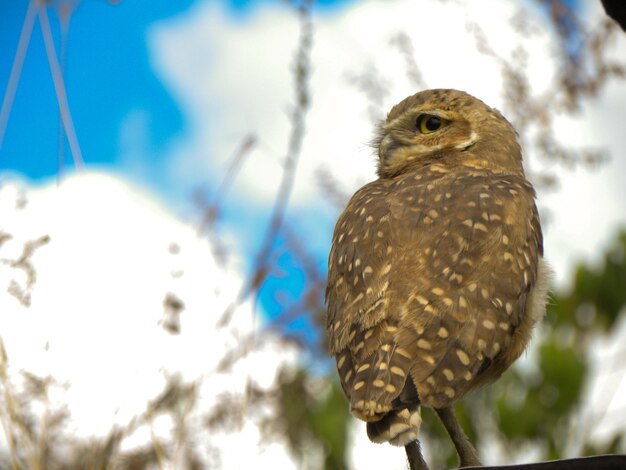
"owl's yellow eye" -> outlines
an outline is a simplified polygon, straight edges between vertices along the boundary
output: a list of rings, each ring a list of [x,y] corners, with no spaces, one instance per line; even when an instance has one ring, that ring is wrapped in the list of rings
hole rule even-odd
[[[447,121],[443,119],[433,115],[423,114],[417,117],[416,126],[419,131],[423,134],[428,134],[436,131],[443,127]]]

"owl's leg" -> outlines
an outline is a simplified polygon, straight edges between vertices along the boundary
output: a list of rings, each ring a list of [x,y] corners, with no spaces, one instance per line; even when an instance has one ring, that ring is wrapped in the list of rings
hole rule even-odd
[[[414,440],[405,445],[405,450],[406,452],[410,470],[429,470],[429,468],[423,457],[421,452],[421,448],[419,440]]]
[[[443,424],[452,440],[460,459],[460,466],[463,467],[482,466],[475,449],[459,424],[452,407],[434,409],[436,412]]]

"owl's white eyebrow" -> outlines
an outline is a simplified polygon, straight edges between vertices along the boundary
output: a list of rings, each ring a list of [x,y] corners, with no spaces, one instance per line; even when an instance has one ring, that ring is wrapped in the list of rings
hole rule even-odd
[[[474,131],[472,130],[470,137],[466,140],[457,144],[454,148],[460,149],[464,151],[470,148],[478,139],[478,134]]]
[[[420,110],[416,115],[417,116],[424,115],[422,114],[430,115],[442,118],[443,119],[450,119],[449,114],[439,109],[428,109],[424,110]]]

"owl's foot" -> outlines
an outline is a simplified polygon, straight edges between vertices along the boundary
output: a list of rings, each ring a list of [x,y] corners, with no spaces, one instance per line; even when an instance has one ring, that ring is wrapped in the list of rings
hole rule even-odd
[[[459,424],[451,406],[446,408],[439,408],[435,410],[452,440],[460,459],[460,467],[465,467],[482,466],[475,449]]]
[[[430,470],[422,455],[419,440],[414,440],[405,445],[405,450],[406,452],[410,470]]]

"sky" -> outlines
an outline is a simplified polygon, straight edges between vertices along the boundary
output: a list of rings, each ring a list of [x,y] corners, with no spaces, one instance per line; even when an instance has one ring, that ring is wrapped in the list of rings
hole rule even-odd
[[[215,429],[208,439],[204,419],[227,397],[244,397],[250,382],[261,390],[270,390],[281,367],[294,367],[296,351],[273,336],[267,336],[246,355],[233,361],[232,367],[220,367],[226,351],[234,351],[253,336],[258,322],[248,301],[238,307],[226,325],[217,325],[240,287],[240,276],[218,267],[209,241],[160,206],[149,194],[103,172],[69,176],[60,187],[50,185],[32,190],[14,182],[0,186],[0,214],[3,235],[0,250],[0,317],[1,345],[8,358],[8,373],[15,397],[29,389],[24,373],[49,381],[46,398],[28,396],[24,406],[37,417],[46,408],[50,416],[65,411],[69,419],[53,434],[64,442],[106,438],[113,425],[124,429],[162,393],[170,379],[195,386],[197,398],[184,424],[193,437],[190,442],[206,468],[244,468],[252,461],[280,468],[295,468],[282,443],[262,442],[259,417],[248,413],[238,429]],[[169,442],[175,425],[165,412],[124,438],[123,449],[149,445],[152,433],[164,442]],[[9,262],[19,260],[27,244],[47,236],[29,258],[36,273],[35,285],[29,289],[27,271]],[[28,305],[20,301],[21,296],[8,293],[8,285],[30,294]],[[166,308],[165,298],[176,299],[182,307],[177,311]],[[0,433],[0,448],[7,449],[5,432]],[[39,418],[34,420],[36,428],[41,431]]]
[[[161,2],[147,9],[135,2],[78,1],[67,27],[64,68],[72,116],[82,155],[89,169],[104,169],[150,190],[158,200],[182,217],[194,218],[199,214],[192,202],[194,191],[203,188],[210,198],[224,174],[230,158],[247,135],[256,136],[256,142],[225,201],[221,236],[233,243],[243,263],[249,263],[259,243],[280,176],[289,132],[288,117],[293,100],[291,68],[298,31],[296,14],[282,1],[196,1]],[[316,6],[314,25],[316,34],[312,50],[311,107],[307,115],[307,129],[288,218],[304,235],[322,270],[338,208],[332,207],[319,184],[319,173],[331,174],[347,195],[374,177],[374,160],[369,144],[375,122],[392,105],[417,88],[406,77],[403,58],[389,42],[399,32],[408,33],[417,46],[419,66],[426,86],[462,88],[498,108],[502,100],[502,85],[496,64],[478,53],[464,22],[481,17],[481,8],[491,7],[493,21],[484,21],[483,28],[504,57],[522,43],[529,51],[528,73],[537,92],[548,86],[554,65],[549,51],[550,33],[542,29],[541,14],[533,14],[535,34],[528,40],[512,33],[509,23],[519,5],[533,13],[534,2],[489,2],[475,6],[459,2],[434,2],[429,7],[429,16],[445,15],[449,31],[456,31],[462,40],[437,41],[436,52],[423,48],[421,40],[440,35],[439,25],[407,2],[336,2],[328,0]],[[557,129],[563,142],[607,149],[613,160],[596,171],[555,169],[561,181],[558,190],[540,194],[539,204],[545,212],[547,257],[556,266],[557,280],[564,285],[574,264],[582,258],[592,258],[607,243],[612,231],[626,222],[626,192],[618,177],[626,171],[624,159],[619,158],[620,120],[606,117],[619,112],[626,100],[623,84],[612,82],[598,100],[586,104],[579,116],[557,119]],[[39,24],[35,24],[0,150],[0,170],[40,185],[74,171],[70,149],[65,143],[61,163],[58,149],[59,122],[55,95]],[[0,91],[6,87],[27,5],[23,2],[2,2],[0,20]],[[355,83],[367,76],[378,79],[381,88],[372,106]],[[49,15],[57,49],[62,49],[59,16],[52,8]],[[297,272],[287,254],[280,260],[295,282],[291,289],[298,292]],[[262,295],[262,305],[270,314],[278,309],[271,292]],[[595,21],[603,15],[598,3],[585,15]],[[581,214],[598,219],[592,228],[580,221]],[[623,40],[613,46],[616,56],[624,47]],[[536,166],[531,154],[526,161]]]
[[[85,165],[77,180],[69,146],[65,142],[62,163],[58,157],[59,118],[55,94],[39,22],[35,22],[0,149],[0,187],[21,187],[39,201],[53,200],[26,219],[32,233],[56,228],[65,238],[65,249],[96,250],[99,233],[115,232],[112,240],[121,246],[141,245],[150,237],[142,228],[170,233],[170,226],[185,225],[169,237],[189,239],[200,215],[192,202],[193,191],[201,187],[212,197],[240,143],[251,134],[258,139],[225,199],[219,234],[232,254],[231,291],[248,270],[264,230],[281,173],[289,132],[289,114],[294,102],[292,69],[298,34],[298,18],[285,2],[194,0],[155,2],[147,9],[141,2],[86,0],[78,3],[68,23],[64,69],[69,105]],[[502,79],[494,61],[480,54],[466,28],[467,19],[478,19],[497,51],[507,58],[522,43],[529,51],[527,71],[535,93],[547,89],[555,67],[550,47],[553,37],[533,3],[492,0],[482,2],[340,1],[326,0],[315,6],[310,84],[311,106],[306,117],[306,134],[287,218],[290,227],[305,241],[318,268],[324,273],[333,225],[339,211],[319,184],[320,173],[330,174],[347,196],[374,177],[375,159],[369,144],[376,121],[394,104],[417,89],[393,40],[400,31],[411,37],[425,86],[462,88],[496,107],[502,107]],[[555,129],[563,142],[607,149],[612,159],[596,170],[563,168],[526,154],[528,164],[555,172],[559,178],[557,189],[539,192],[539,205],[545,220],[546,257],[555,269],[557,285],[565,288],[573,267],[580,259],[595,260],[617,228],[626,226],[626,187],[622,182],[626,164],[623,154],[623,111],[626,107],[625,82],[611,82],[597,100],[587,102],[576,116],[558,117]],[[72,321],[88,300],[105,289],[121,263],[106,252],[93,263],[107,268],[86,284],[77,284],[76,272],[87,268],[84,264],[69,265],[46,287],[49,303],[60,287],[85,290],[64,321]],[[281,275],[273,276],[262,291],[257,314],[262,318],[281,312],[281,294],[297,298],[306,280],[290,252],[282,248],[278,259]],[[28,1],[0,1],[0,94],[6,89]],[[161,252],[167,237],[156,237],[134,260],[149,267],[168,266],[170,256]],[[509,23],[520,5],[531,13],[532,37],[517,36]],[[152,299],[148,290],[138,290],[136,303],[158,310],[169,279],[159,279],[159,295]],[[599,2],[585,2],[581,15],[593,24],[603,18]],[[58,12],[47,9],[59,56],[62,36]],[[207,248],[194,238],[194,253],[212,270]],[[613,55],[626,57],[625,35],[611,45]],[[213,272],[199,271],[190,286],[203,277],[217,281],[224,275],[216,268]],[[373,77],[375,86],[368,97],[358,85]],[[123,284],[146,273],[129,270]],[[142,219],[143,211],[169,223]],[[68,180],[65,197],[56,183]],[[100,313],[114,307],[104,302]],[[0,231],[9,225],[0,218]]]

